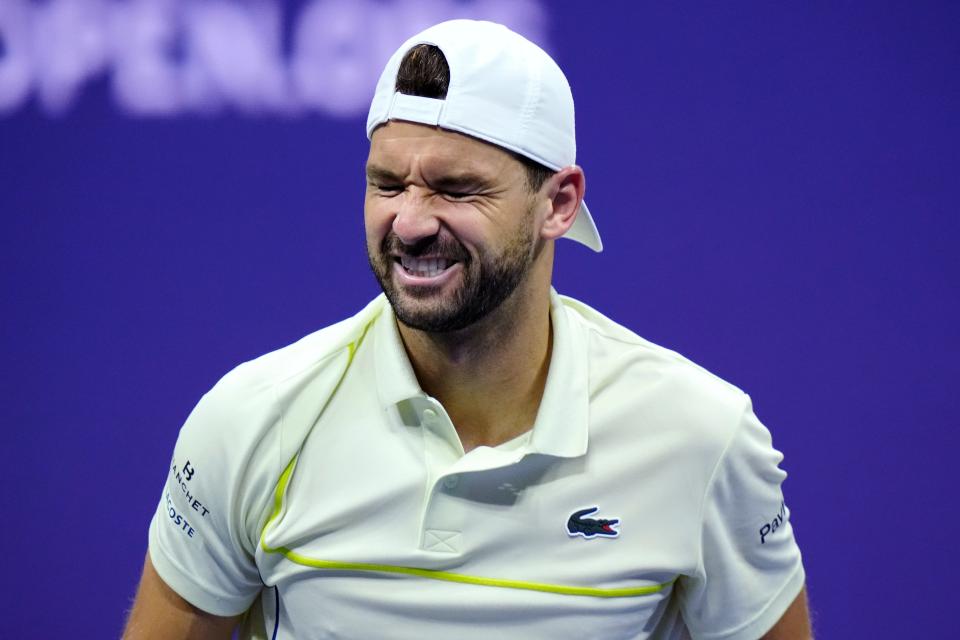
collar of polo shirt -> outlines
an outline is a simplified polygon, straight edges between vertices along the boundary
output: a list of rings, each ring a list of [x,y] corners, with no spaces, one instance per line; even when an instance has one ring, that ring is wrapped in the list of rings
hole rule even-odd
[[[522,454],[536,453],[561,457],[576,457],[585,454],[587,449],[589,400],[586,340],[584,336],[572,326],[557,292],[551,288],[551,320],[553,331],[553,344],[546,385],[529,442],[519,449]],[[385,408],[393,407],[405,401],[428,398],[419,385],[402,343],[395,317],[387,303],[373,330],[375,347],[376,377],[379,398]]]

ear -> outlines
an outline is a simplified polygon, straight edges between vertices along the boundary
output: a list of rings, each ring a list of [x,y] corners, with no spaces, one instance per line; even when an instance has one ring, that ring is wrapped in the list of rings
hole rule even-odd
[[[541,228],[540,235],[546,239],[557,239],[564,235],[573,224],[585,193],[585,176],[583,171],[579,166],[571,165],[556,172],[543,186],[549,206]]]

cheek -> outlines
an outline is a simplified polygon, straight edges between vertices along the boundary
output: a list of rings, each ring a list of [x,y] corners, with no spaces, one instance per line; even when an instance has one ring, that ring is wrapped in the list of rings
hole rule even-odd
[[[377,199],[369,196],[365,199],[364,208],[364,223],[368,247],[378,247],[385,236],[391,231],[393,218],[389,205],[381,199]]]

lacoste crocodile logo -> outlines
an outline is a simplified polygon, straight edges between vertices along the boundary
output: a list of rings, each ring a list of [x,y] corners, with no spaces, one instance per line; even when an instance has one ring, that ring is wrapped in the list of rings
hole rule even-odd
[[[570,515],[566,527],[569,536],[573,537],[580,536],[589,539],[599,536],[608,537],[618,537],[620,532],[612,527],[616,526],[621,521],[617,518],[606,519],[585,517],[598,511],[600,508],[595,506],[577,511]]]

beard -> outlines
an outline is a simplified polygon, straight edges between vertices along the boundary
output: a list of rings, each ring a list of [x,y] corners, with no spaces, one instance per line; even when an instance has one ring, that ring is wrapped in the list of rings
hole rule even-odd
[[[499,307],[513,293],[529,272],[535,257],[535,240],[530,236],[528,225],[521,225],[519,231],[509,239],[501,254],[473,259],[460,242],[448,236],[433,236],[411,246],[404,245],[392,231],[385,236],[379,248],[379,253],[374,253],[368,245],[368,261],[398,320],[408,327],[430,333],[449,333],[469,327]],[[440,255],[459,262],[461,266],[460,283],[451,295],[441,296],[439,287],[420,287],[409,289],[398,286],[393,279],[394,258],[397,252],[413,257],[424,255]]]

